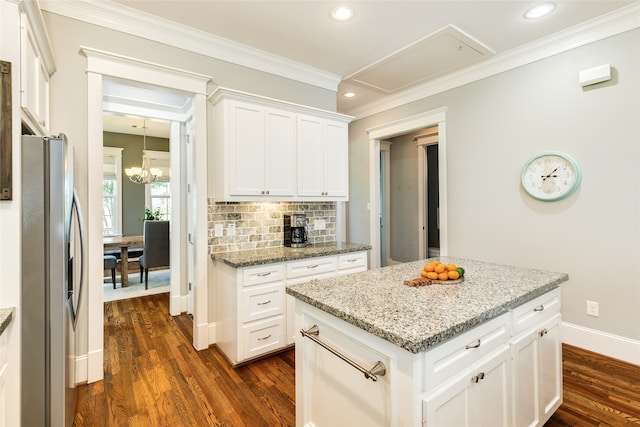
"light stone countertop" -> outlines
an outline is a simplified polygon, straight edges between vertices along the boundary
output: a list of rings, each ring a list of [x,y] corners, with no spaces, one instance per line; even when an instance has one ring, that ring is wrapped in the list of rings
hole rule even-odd
[[[10,324],[13,317],[13,314],[15,310],[14,308],[0,308],[0,335],[2,335],[8,326]]]
[[[568,280],[568,274],[449,257],[439,257],[442,262],[453,263],[465,269],[464,282],[456,284],[435,284],[419,287],[405,286],[403,281],[419,277],[425,260],[391,266],[340,277],[287,286],[286,293],[413,353],[419,353],[539,296],[557,287]]]
[[[363,244],[339,242],[312,245],[302,248],[279,247],[210,254],[213,260],[220,260],[232,267],[238,268],[282,262],[347,253],[370,250],[372,246]]]

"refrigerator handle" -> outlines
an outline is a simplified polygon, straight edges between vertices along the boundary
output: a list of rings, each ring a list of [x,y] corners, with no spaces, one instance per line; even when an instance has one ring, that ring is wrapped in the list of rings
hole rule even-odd
[[[80,254],[81,258],[80,267],[80,274],[77,298],[77,306],[74,307],[73,298],[71,298],[71,308],[73,320],[73,325],[74,331],[76,326],[78,314],[81,302],[82,292],[84,285],[84,273],[86,260],[85,237],[84,228],[81,209],[78,196],[76,190],[73,190],[72,211],[75,211],[78,224],[80,241]],[[68,296],[72,297],[72,295]]]

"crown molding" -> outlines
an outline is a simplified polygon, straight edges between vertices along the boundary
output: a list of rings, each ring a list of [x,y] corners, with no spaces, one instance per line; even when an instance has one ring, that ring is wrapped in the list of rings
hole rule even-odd
[[[640,1],[628,6],[565,30],[551,35],[515,49],[498,54],[481,62],[444,76],[388,96],[344,112],[360,119],[467,84],[571,50],[628,31],[640,28]]]
[[[192,28],[144,13],[121,5],[106,1],[66,0],[40,0],[40,8],[48,12],[126,33],[206,56],[276,75],[336,92],[341,77],[291,60]]]

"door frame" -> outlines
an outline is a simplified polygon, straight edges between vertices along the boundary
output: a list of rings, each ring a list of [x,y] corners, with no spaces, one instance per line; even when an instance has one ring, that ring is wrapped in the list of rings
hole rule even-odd
[[[370,128],[366,130],[369,137],[369,162],[370,202],[369,217],[370,243],[372,247],[370,257],[371,268],[376,268],[380,266],[380,208],[381,204],[380,195],[380,148],[381,140],[389,139],[401,135],[417,131],[424,128],[437,125],[439,138],[438,146],[439,178],[439,203],[440,209],[439,213],[440,231],[440,255],[445,257],[448,253],[448,241],[446,175],[446,118],[447,106],[418,114]]]
[[[193,96],[193,111],[195,127],[194,143],[196,179],[204,188],[193,192],[196,219],[195,260],[196,279],[195,289],[197,305],[194,309],[193,326],[193,344],[196,349],[208,348],[208,288],[207,265],[208,242],[207,237],[207,204],[206,87],[211,78],[198,74],[82,46],[81,51],[87,58],[87,156],[88,170],[102,170],[103,123],[103,76],[109,76],[179,90]],[[102,284],[95,281],[102,276],[103,266],[100,257],[103,253],[102,232],[102,175],[94,173],[87,176],[88,196],[86,213],[87,221],[87,284],[88,342],[86,366],[87,374],[86,378],[89,383],[103,379],[104,338],[103,333],[103,303]],[[180,232],[180,227],[172,227],[172,238],[182,241],[184,237]]]

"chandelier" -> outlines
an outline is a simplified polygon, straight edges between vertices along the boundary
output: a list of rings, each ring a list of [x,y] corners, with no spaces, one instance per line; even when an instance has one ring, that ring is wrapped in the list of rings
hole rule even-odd
[[[158,168],[151,168],[149,160],[146,153],[146,121],[143,121],[143,151],[141,167],[133,167],[125,169],[125,173],[132,182],[139,184],[149,184],[157,181],[163,174],[162,170]]]

